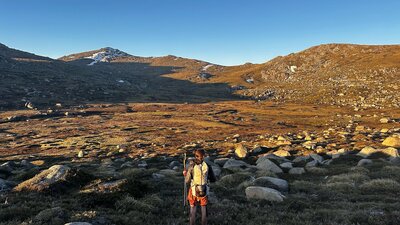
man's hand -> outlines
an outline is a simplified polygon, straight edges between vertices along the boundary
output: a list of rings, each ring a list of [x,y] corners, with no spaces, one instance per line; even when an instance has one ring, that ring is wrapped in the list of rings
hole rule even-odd
[[[183,176],[185,176],[186,178],[187,172],[185,169],[183,172]]]

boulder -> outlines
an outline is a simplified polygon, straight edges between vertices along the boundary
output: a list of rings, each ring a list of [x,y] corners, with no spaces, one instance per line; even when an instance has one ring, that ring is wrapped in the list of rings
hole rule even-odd
[[[259,155],[261,156],[257,159],[256,164],[258,164],[265,160],[273,160],[279,162],[277,163],[289,162],[291,161],[283,157],[277,156],[275,154],[271,154],[269,153],[267,154]]]
[[[257,169],[262,170],[266,170],[275,173],[283,173],[282,169],[270,160],[269,159],[265,159],[257,163]]]
[[[183,165],[179,162],[175,160],[173,162],[172,160],[169,164],[169,168],[172,169],[176,166],[181,166]]]
[[[298,175],[304,174],[305,173],[305,169],[301,167],[295,167],[289,170],[289,174]]]
[[[242,168],[242,169],[250,166],[250,165],[240,160],[230,159],[224,164],[223,168],[226,169],[238,169]]]
[[[55,165],[41,172],[32,178],[21,183],[12,190],[17,191],[35,191],[39,192],[46,191],[65,191],[68,187],[78,185],[83,183],[87,181],[90,177],[82,172],[64,165]]]
[[[272,153],[275,155],[281,157],[288,157],[292,155],[288,152],[290,151],[283,150],[279,150]]]
[[[357,166],[363,166],[368,165],[373,163],[373,161],[369,159],[361,159],[357,164]]]
[[[380,151],[372,147],[369,146],[365,147],[358,153],[356,154],[365,158],[371,155],[372,154],[379,152]]]
[[[244,158],[246,157],[248,152],[246,147],[241,144],[240,144],[236,146],[235,151],[235,155],[239,158]]]
[[[389,148],[381,149],[381,152],[391,157],[399,157],[400,155],[399,156],[399,152],[396,148],[390,147]]]
[[[294,159],[291,161],[294,163],[304,163],[308,161],[311,157],[308,155],[306,156],[298,156]]]
[[[381,118],[380,120],[380,124],[381,123],[385,124],[390,122],[390,119],[388,118]]]
[[[3,191],[8,191],[12,189],[12,187],[16,186],[15,185],[15,183],[10,181],[5,180],[0,178],[0,194]]]
[[[310,154],[310,157],[319,163],[323,163],[321,162],[325,159],[323,157],[317,154]]]
[[[400,148],[400,136],[390,136],[392,137],[387,137],[382,143],[382,145],[390,147],[399,148]]]
[[[278,191],[277,190],[265,187],[254,186],[250,186],[245,189],[245,191],[247,199],[255,199],[271,201],[276,202],[281,202],[284,200],[285,196],[283,195]]]
[[[128,181],[127,179],[116,180],[112,181],[103,181],[100,179],[98,179],[83,187],[80,193],[96,193],[101,194],[110,193],[114,193],[124,191]]]
[[[222,167],[223,167],[225,163],[230,159],[228,158],[218,158],[214,160],[214,163]]]
[[[284,169],[289,169],[293,168],[293,164],[290,162],[284,162],[286,163],[281,163],[279,166]]]
[[[307,167],[315,167],[320,163],[316,160],[314,160],[309,162],[304,166]]]
[[[289,190],[289,186],[287,181],[282,179],[272,177],[264,176],[265,177],[260,177],[254,180],[254,184],[257,186],[260,186],[272,188],[278,190],[282,192],[286,192]]]

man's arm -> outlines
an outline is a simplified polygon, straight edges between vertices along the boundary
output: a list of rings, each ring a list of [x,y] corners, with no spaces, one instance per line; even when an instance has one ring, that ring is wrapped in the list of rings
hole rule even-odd
[[[193,161],[191,161],[190,160],[189,165],[186,172],[184,170],[185,181],[188,185],[190,183],[192,179],[192,174],[194,173],[192,173],[194,165]]]

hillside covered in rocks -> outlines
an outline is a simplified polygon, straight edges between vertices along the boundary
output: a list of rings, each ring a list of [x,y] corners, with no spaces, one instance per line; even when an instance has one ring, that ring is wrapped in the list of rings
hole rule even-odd
[[[66,105],[78,105],[82,103],[115,102],[202,102],[239,99],[269,100],[283,102],[346,106],[359,110],[370,108],[388,108],[399,107],[399,69],[400,47],[396,45],[375,45],[327,44],[313,47],[297,53],[277,57],[263,64],[247,64],[236,66],[223,66],[199,60],[183,58],[177,56],[147,57],[135,56],[110,47],[64,56],[57,60],[39,56],[6,47],[2,45],[0,49],[0,74],[2,81],[0,107],[4,109],[9,108],[21,108],[28,101],[42,109],[54,106],[57,102]]]

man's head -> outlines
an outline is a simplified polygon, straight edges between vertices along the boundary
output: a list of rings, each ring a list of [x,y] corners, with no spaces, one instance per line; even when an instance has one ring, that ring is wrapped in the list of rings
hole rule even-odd
[[[195,163],[197,164],[201,164],[203,161],[205,155],[205,151],[202,149],[197,149],[194,151],[195,157]]]

